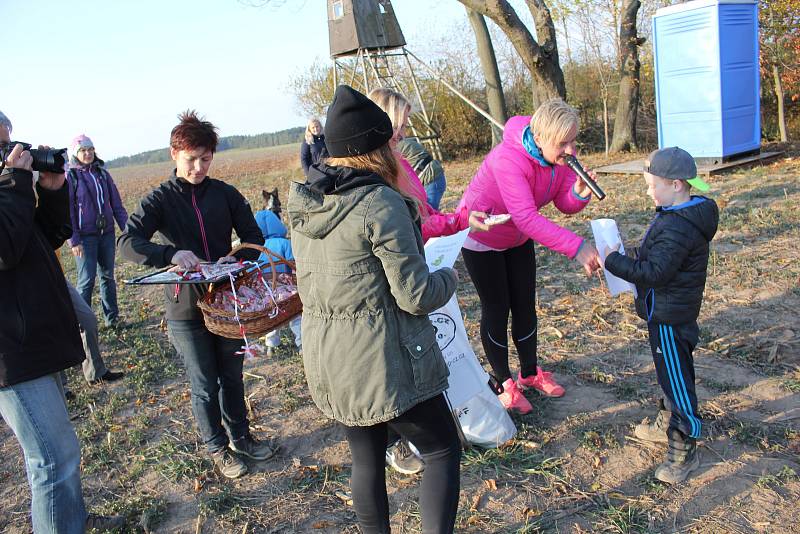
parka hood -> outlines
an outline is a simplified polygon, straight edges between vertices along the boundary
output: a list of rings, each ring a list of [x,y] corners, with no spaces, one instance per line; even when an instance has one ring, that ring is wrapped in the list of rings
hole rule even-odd
[[[363,197],[377,187],[389,185],[380,176],[370,171],[364,171],[346,167],[331,167],[321,163],[310,166],[307,182],[302,184],[296,182],[291,184],[289,198],[289,216],[292,229],[314,239],[322,239],[335,228]]]

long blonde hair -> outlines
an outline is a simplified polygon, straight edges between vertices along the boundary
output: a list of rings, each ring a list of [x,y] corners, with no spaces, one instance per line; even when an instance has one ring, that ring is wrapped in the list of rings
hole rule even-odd
[[[321,122],[317,117],[310,119],[307,125],[304,136],[306,143],[310,145],[314,143],[313,135],[311,131],[311,127],[315,124],[319,124],[321,129],[322,127]]]
[[[326,159],[326,164],[331,166],[342,167],[347,167],[374,172],[380,176],[394,189],[403,194],[398,182],[400,167],[393,150],[387,143],[380,147],[367,153],[363,154],[341,157],[330,157]]]
[[[405,113],[411,110],[411,105],[407,99],[400,93],[391,89],[384,87],[372,89],[367,96],[382,109],[389,117],[395,131],[402,126]],[[419,212],[425,219],[429,211],[422,205],[422,201],[413,194],[414,187],[411,183],[411,178],[398,161],[398,172],[397,189],[405,196],[414,202],[417,206]],[[395,158],[403,157],[395,153]]]
[[[381,87],[372,90],[367,96],[380,107],[389,117],[395,130],[401,127],[406,110],[411,110],[411,105],[407,99],[400,93],[385,87]]]

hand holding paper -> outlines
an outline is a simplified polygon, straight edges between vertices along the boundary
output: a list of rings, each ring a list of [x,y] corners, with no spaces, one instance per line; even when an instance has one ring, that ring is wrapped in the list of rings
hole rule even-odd
[[[617,251],[624,255],[624,247],[616,223],[613,219],[598,219],[591,221],[591,226],[597,250],[602,251],[602,262],[604,263],[607,256],[610,252]],[[635,286],[629,282],[619,278],[612,274],[604,268],[605,278],[611,296],[615,296],[623,292],[628,291],[636,295]]]

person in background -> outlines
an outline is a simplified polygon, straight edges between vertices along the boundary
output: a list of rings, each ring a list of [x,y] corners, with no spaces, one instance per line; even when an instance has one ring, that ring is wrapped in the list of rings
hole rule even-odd
[[[446,189],[446,180],[443,167],[440,162],[431,155],[416,137],[405,137],[399,140],[397,147],[399,151],[412,167],[425,189],[429,205],[436,210],[439,210],[441,199]]]
[[[306,184],[292,184],[288,204],[300,295],[303,303],[303,359],[307,382],[315,404],[327,416],[342,424],[352,457],[351,486],[354,506],[362,532],[369,534],[390,532],[384,458],[389,427],[416,444],[426,463],[420,490],[421,530],[424,534],[452,534],[459,500],[461,447],[455,422],[444,395],[449,373],[427,314],[446,304],[457,288],[457,274],[450,268],[430,272],[425,260],[416,201],[407,197],[399,186],[397,159],[389,143],[395,133],[388,115],[362,94],[345,85],[337,87],[326,118],[326,145],[331,158],[311,168]]]
[[[67,286],[73,308],[79,324],[84,352],[86,356],[82,363],[82,371],[87,382],[91,385],[98,385],[103,383],[116,381],[125,376],[123,372],[110,371],[105,365],[101,352],[99,344],[97,319],[94,313],[85,302],[74,286],[67,279]],[[68,381],[65,371],[60,371],[60,377],[66,399],[71,400],[76,396],[68,388]]]
[[[287,229],[275,213],[269,210],[261,210],[255,213],[255,218],[265,240],[263,246],[287,260],[294,261],[290,239],[286,239]],[[265,337],[265,343],[267,347],[267,355],[272,357],[275,348],[280,347],[280,328],[268,333]],[[295,339],[295,346],[298,351],[302,350],[301,322],[302,316],[297,316],[290,321],[289,325]],[[263,252],[258,259],[259,263],[264,263],[264,272],[271,272],[267,255]],[[275,272],[282,273],[291,272],[285,264],[278,264]],[[271,260],[275,261],[279,259],[273,256]]]
[[[119,320],[116,282],[114,276],[115,254],[115,235],[114,222],[123,230],[128,217],[113,179],[104,166],[104,162],[96,156],[95,148],[90,138],[82,133],[73,139],[70,148],[70,167],[67,175],[70,197],[70,213],[73,232],[69,242],[76,260],[77,274],[77,289],[86,303],[90,308],[98,266],[100,271],[100,296],[106,326],[115,326]]]
[[[313,118],[308,122],[300,150],[300,159],[304,174],[308,176],[309,167],[320,162],[325,158],[329,156],[324,141],[323,128],[318,118]]]
[[[459,208],[484,211],[491,214],[511,214],[510,222],[494,226],[487,232],[470,234],[462,250],[463,259],[481,301],[480,335],[483,347],[494,374],[505,390],[499,397],[506,408],[524,414],[533,409],[521,390],[534,389],[545,396],[558,397],[564,395],[564,388],[538,366],[537,352],[536,275],[535,242],[579,262],[589,276],[600,267],[598,252],[589,242],[541,214],[540,210],[551,202],[561,213],[574,214],[587,207],[592,195],[587,185],[565,164],[564,155],[577,153],[576,145],[579,123],[577,111],[558,98],[541,104],[533,116],[513,116],[505,125],[503,139],[486,157],[462,197]],[[521,367],[515,381],[510,372],[507,327],[510,312],[512,340],[518,352]]]
[[[207,176],[218,142],[216,126],[200,119],[193,110],[180,115],[180,122],[171,131],[170,152],[176,166],[169,178],[149,193],[129,220],[125,230],[118,240],[119,251],[127,260],[157,268],[170,266],[183,271],[195,269],[202,262],[228,262],[240,259],[255,260],[259,252],[243,248],[236,257],[228,256],[234,230],[242,242],[260,245],[263,241],[249,204],[235,187]],[[242,341],[218,336],[207,329],[197,302],[207,288],[198,284],[182,284],[174,286],[165,285],[166,316],[170,341],[183,359],[190,380],[192,410],[203,440],[217,468],[226,478],[237,478],[247,473],[248,468],[241,457],[264,461],[275,454],[275,448],[251,436],[244,395]],[[162,237],[160,244],[151,240],[157,231]]]
[[[34,186],[31,154],[20,145],[8,148],[12,126],[10,120],[0,111],[0,144],[11,150],[0,164],[0,304],[4,317],[0,324],[0,415],[15,435],[22,449],[31,493],[32,530],[37,533],[81,534],[92,528],[107,530],[124,526],[124,518],[87,514],[83,497],[80,476],[80,444],[69,418],[58,372],[77,364],[84,358],[75,315],[70,301],[65,278],[54,252],[70,236],[68,194],[64,174],[41,172]]]

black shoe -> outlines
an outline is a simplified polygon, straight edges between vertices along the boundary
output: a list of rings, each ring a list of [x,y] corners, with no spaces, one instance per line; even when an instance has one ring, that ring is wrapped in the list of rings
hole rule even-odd
[[[91,532],[94,530],[100,532],[106,532],[125,527],[125,518],[121,516],[104,516],[90,513],[86,520],[86,531]]]
[[[272,446],[266,442],[258,440],[249,434],[244,437],[229,443],[229,448],[237,454],[256,460],[260,461],[268,459],[275,455],[277,448]]]
[[[102,376],[94,380],[89,381],[89,384],[93,385],[97,385],[106,382],[113,382],[119,380],[124,376],[124,372],[116,372],[108,371]]]

